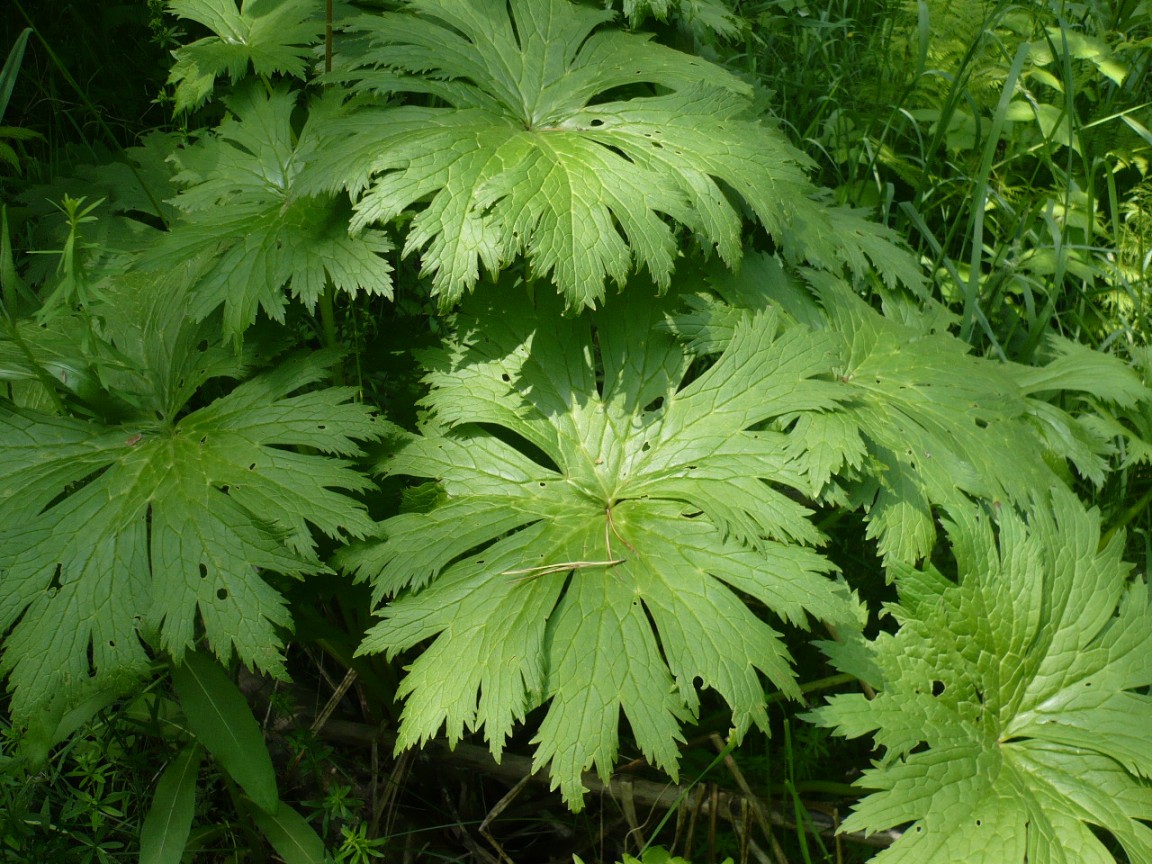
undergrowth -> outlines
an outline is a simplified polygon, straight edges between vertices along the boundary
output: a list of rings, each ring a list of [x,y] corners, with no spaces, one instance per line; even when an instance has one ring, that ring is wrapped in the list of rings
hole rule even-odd
[[[401,856],[461,860],[884,862],[1152,861],[1148,672],[1152,400],[1148,380],[1152,12],[1147,3],[626,0],[620,4],[479,0],[325,4],[308,0],[195,0],[34,9],[18,0],[5,9],[0,87],[0,632],[6,685],[0,753],[0,856],[3,860],[368,862]]]

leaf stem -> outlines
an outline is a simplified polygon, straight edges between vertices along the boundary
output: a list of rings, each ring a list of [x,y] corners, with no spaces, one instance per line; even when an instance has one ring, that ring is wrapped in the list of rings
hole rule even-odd
[[[319,298],[318,303],[321,328],[321,343],[325,348],[338,349],[339,343],[336,325],[334,307],[335,285],[328,279],[324,291]],[[345,377],[343,363],[342,361],[333,366],[332,379],[335,384],[340,385],[345,384]]]
[[[564,562],[556,564],[503,571],[500,575],[517,576],[525,576],[523,581],[540,576],[571,570],[598,567],[610,567],[625,563],[625,559],[620,558],[611,560],[597,561],[580,561]]]
[[[809,682],[800,686],[801,693],[806,694],[831,689],[840,685],[857,681],[856,677],[847,673],[841,673]],[[782,692],[778,691],[766,696],[766,703],[771,704],[789,698]]]

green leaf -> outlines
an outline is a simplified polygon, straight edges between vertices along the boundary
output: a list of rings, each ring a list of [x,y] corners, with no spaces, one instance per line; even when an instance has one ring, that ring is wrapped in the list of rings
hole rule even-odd
[[[493,273],[523,255],[533,277],[553,280],[570,308],[592,307],[604,299],[606,279],[622,285],[633,270],[645,269],[656,285],[666,289],[683,241],[673,229],[677,223],[733,267],[741,257],[742,208],[749,208],[791,259],[861,275],[873,265],[889,280],[922,281],[916,263],[893,242],[894,235],[850,212],[827,208],[803,172],[813,164],[774,127],[754,116],[750,87],[720,67],[651,42],[646,37],[600,28],[608,14],[562,0],[415,0],[405,11],[366,18],[356,26],[364,34],[349,52],[337,78],[366,93],[431,93],[445,108],[355,101],[349,115],[325,124],[319,156],[307,170],[303,188],[324,191],[345,187],[357,198],[353,229],[390,222],[408,209],[427,202],[411,220],[403,252],[423,252],[422,264],[446,307],[477,283],[482,267]],[[644,93],[654,84],[659,94],[611,100],[621,92]]]
[[[287,864],[323,864],[326,860],[323,840],[301,815],[282,801],[273,813],[254,809],[252,815],[254,820],[280,858]]]
[[[1081,391],[1121,407],[1130,407],[1149,398],[1148,391],[1134,370],[1116,357],[1061,337],[1051,336],[1048,345],[1052,359],[1041,367],[1017,366],[1015,377],[1022,390],[1029,394],[1048,391]]]
[[[841,827],[846,831],[877,831],[910,822],[900,840],[873,861],[933,864],[990,861],[1112,862],[1114,858],[1096,834],[1100,830],[1114,837],[1131,861],[1152,859],[1152,744],[1152,699],[1145,690],[1152,682],[1152,617],[1147,586],[1120,559],[1124,539],[1117,537],[1101,549],[1098,512],[1085,511],[1069,491],[1055,490],[1050,511],[1036,510],[1027,524],[1005,509],[1000,516],[998,539],[986,519],[965,515],[949,526],[961,577],[957,585],[930,570],[901,579],[901,603],[892,608],[901,629],[864,643],[880,675],[876,699],[841,694],[809,717],[851,738],[871,733],[886,753],[860,784],[876,791],[864,798]]]
[[[324,31],[324,7],[307,0],[244,0],[238,10],[235,0],[168,0],[169,10],[178,17],[195,21],[211,30],[214,35],[200,39],[173,52],[176,60],[168,82],[176,85],[175,110],[179,112],[198,108],[211,94],[217,77],[227,74],[234,83],[246,75],[250,65],[257,76],[269,77],[279,72],[302,79],[313,56],[312,46],[318,42]]]
[[[0,381],[28,381],[64,388],[82,399],[99,398],[101,388],[90,358],[85,356],[80,343],[87,334],[83,323],[74,318],[59,318],[43,324],[30,320],[15,322],[4,331],[4,338],[0,340]]]
[[[117,304],[118,323],[100,349],[125,360],[118,381],[130,381],[131,400],[122,417],[107,421],[50,415],[0,402],[0,581],[0,633],[7,634],[0,669],[10,677],[13,716],[23,723],[55,700],[86,699],[87,688],[124,688],[147,670],[150,661],[141,639],[179,659],[202,634],[216,655],[227,661],[235,650],[242,662],[282,676],[281,633],[291,625],[283,597],[261,575],[264,569],[292,576],[328,571],[317,557],[314,529],[330,537],[363,537],[376,530],[361,506],[344,493],[364,488],[369,480],[329,454],[356,455],[357,441],[376,438],[381,426],[347,388],[313,389],[335,357],[323,354],[290,359],[190,413],[182,406],[205,380],[237,365],[221,361],[221,346],[180,315],[183,295],[164,280],[127,282],[133,301]]]
[[[739,21],[727,0],[623,0],[622,11],[633,28],[643,24],[646,17],[650,15],[662,21],[668,20],[673,15],[677,23],[694,33],[700,35],[712,33],[725,38],[735,38],[739,33]]]
[[[19,34],[10,49],[4,64],[0,71],[0,120],[3,119],[16,83],[28,41],[33,32],[33,27],[26,27]]]
[[[915,561],[927,555],[936,543],[933,504],[953,510],[967,506],[970,498],[1027,504],[1032,490],[1046,488],[1058,480],[1044,460],[1040,442],[1024,421],[1026,402],[1004,364],[971,355],[968,345],[945,331],[932,330],[930,320],[901,319],[878,314],[845,286],[822,282],[819,295],[830,329],[843,340],[836,374],[845,390],[844,407],[866,444],[872,460],[865,470],[871,476],[856,492],[869,511],[869,536],[876,538],[884,560]]]
[[[360,291],[392,297],[391,267],[384,255],[393,248],[385,233],[371,229],[349,236],[350,206],[345,196],[300,194],[297,181],[309,151],[312,125],[323,125],[324,110],[315,106],[297,142],[291,118],[297,95],[279,87],[270,92],[248,85],[225,101],[230,112],[214,133],[172,156],[180,170],[173,182],[186,188],[172,201],[185,216],[165,239],[141,258],[141,268],[170,268],[198,255],[209,255],[210,263],[196,285],[191,308],[194,316],[205,317],[223,305],[225,332],[236,337],[255,321],[258,307],[276,321],[284,321],[285,288],[312,310],[328,284],[350,295]]]
[[[192,745],[181,751],[164,770],[157,785],[151,806],[143,822],[140,837],[140,864],[179,864],[183,857],[194,815],[196,786],[202,754],[200,745]]]
[[[44,695],[35,714],[24,718],[26,725],[18,740],[21,754],[33,766],[38,769],[47,761],[54,747],[69,738],[136,684],[141,670],[133,665],[122,670],[80,682],[67,690]]]
[[[390,655],[431,640],[399,687],[405,703],[398,747],[422,743],[445,725],[450,741],[481,727],[498,756],[514,724],[536,706],[548,703],[536,740],[535,765],[547,765],[569,804],[580,806],[580,773],[591,765],[606,775],[617,753],[619,718],[622,711],[643,754],[675,775],[680,723],[696,715],[701,687],[713,688],[731,707],[737,737],[752,724],[767,725],[761,674],[790,697],[799,694],[781,636],[748,607],[746,597],[793,624],[851,614],[847,596],[823,575],[832,567],[804,545],[820,541],[807,510],[784,491],[803,487],[803,476],[788,455],[787,435],[764,428],[775,417],[833,407],[833,387],[816,377],[827,371],[829,342],[799,326],[785,329],[773,311],[750,317],[738,326],[729,348],[699,373],[688,375],[691,358],[659,324],[666,310],[657,302],[622,298],[597,318],[564,318],[552,296],[533,308],[482,309],[459,320],[460,341],[428,357],[431,417],[426,429],[386,465],[390,473],[438,479],[447,497],[429,513],[402,514],[382,524],[388,541],[349,553],[342,561],[373,581],[377,596],[404,592],[378,611],[384,620],[369,632],[360,650]]]
[[[226,676],[216,660],[200,652],[188,652],[172,670],[173,684],[190,728],[199,741],[259,808],[268,813],[275,812],[280,803],[276,783],[276,775],[260,728],[243,695],[232,681]]]
[[[1034,504],[1035,492],[1063,482],[1052,465],[1067,458],[1083,476],[1101,483],[1113,445],[1088,418],[1083,419],[1045,400],[1056,396],[1074,404],[1084,391],[1123,407],[1147,402],[1152,395],[1134,371],[1115,358],[1063,342],[1052,342],[1052,361],[1038,368],[973,356],[968,345],[948,332],[949,315],[941,310],[889,300],[884,314],[871,307],[837,276],[808,269],[793,274],[776,259],[753,254],[737,275],[715,266],[708,271],[708,283],[727,303],[703,293],[689,299],[686,310],[670,317],[667,326],[693,348],[710,354],[724,349],[748,311],[776,306],[835,340],[835,359],[829,363],[839,389],[836,411],[796,417],[795,458],[806,466],[811,495],[867,509],[868,528],[887,564],[918,561],[928,555],[936,543],[935,507],[956,513],[978,500],[1027,508]]]

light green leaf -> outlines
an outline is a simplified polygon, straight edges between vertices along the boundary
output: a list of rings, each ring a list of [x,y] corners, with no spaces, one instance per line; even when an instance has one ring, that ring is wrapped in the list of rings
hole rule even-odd
[[[259,808],[268,813],[275,812],[280,803],[276,783],[276,775],[260,728],[243,695],[232,681],[226,676],[216,660],[200,652],[188,652],[172,670],[173,684],[191,730],[199,741]]]
[[[179,864],[183,857],[194,815],[197,779],[202,756],[200,745],[192,745],[181,751],[164,770],[157,785],[154,797],[141,829],[139,864]]]
[[[307,169],[302,188],[321,192],[346,187],[357,200],[353,229],[388,223],[413,206],[427,202],[411,220],[404,253],[423,252],[423,268],[446,306],[476,285],[482,269],[496,271],[523,255],[534,277],[552,279],[570,307],[593,307],[604,299],[606,279],[620,284],[642,268],[660,288],[667,288],[682,242],[673,227],[680,225],[732,267],[740,260],[743,206],[752,211],[790,259],[859,275],[874,266],[889,281],[921,282],[917,266],[886,229],[822,204],[804,171],[813,164],[774,127],[754,116],[749,86],[719,67],[651,42],[646,37],[604,29],[605,13],[562,0],[415,0],[403,12],[366,18],[358,25],[369,48],[352,50],[337,78],[369,93],[432,93],[446,108],[357,101],[348,115],[325,124],[319,156]],[[612,90],[657,84],[661,94],[614,101],[597,99]]]
[[[849,738],[871,733],[886,752],[876,768],[866,771],[862,785],[876,791],[864,798],[843,825],[843,831],[877,831],[911,822],[899,841],[874,859],[878,864],[971,864],[975,862],[1113,862],[1096,830],[1112,835],[1132,861],[1152,859],[1152,740],[1152,699],[1145,690],[1152,682],[1152,613],[1147,586],[1121,562],[1121,536],[1101,548],[1098,513],[1086,512],[1070,492],[1055,489],[1050,510],[1037,510],[1026,524],[1006,510],[1000,516],[998,538],[985,518],[966,514],[948,528],[959,560],[960,582],[956,585],[929,570],[925,575],[942,588],[924,590],[913,577],[893,611],[900,623],[899,632],[863,642],[879,673],[877,698],[838,695],[809,717]]]
[[[1133,370],[1115,358],[1061,341],[1052,343],[1052,360],[1036,368],[971,355],[969,346],[947,332],[947,314],[891,300],[885,315],[870,306],[836,275],[804,268],[796,279],[776,259],[751,255],[738,275],[713,267],[707,275],[711,286],[727,303],[703,293],[689,299],[686,311],[670,316],[667,326],[696,349],[710,353],[722,350],[747,312],[778,305],[797,320],[826,333],[836,344],[830,366],[839,387],[835,412],[797,416],[793,457],[813,483],[809,493],[865,507],[869,530],[887,564],[922,560],[937,541],[934,507],[957,513],[980,500],[1029,508],[1036,492],[1064,481],[1052,466],[1068,459],[1083,476],[1100,483],[1114,446],[1097,424],[1044,400],[1056,396],[1073,405],[1087,393],[1120,406],[1146,404],[1152,395]],[[823,437],[819,448],[810,445],[814,435]]]
[[[284,320],[285,288],[312,310],[328,284],[350,295],[360,291],[392,297],[391,265],[384,256],[393,248],[390,239],[381,231],[367,230],[349,236],[350,206],[345,195],[308,195],[298,192],[298,177],[309,152],[312,123],[322,125],[324,112],[317,106],[297,141],[291,117],[297,96],[285,89],[265,90],[249,85],[226,100],[230,113],[212,134],[172,156],[180,170],[173,182],[186,188],[172,201],[184,217],[164,240],[142,257],[139,267],[168,269],[201,254],[211,258],[191,297],[193,315],[205,317],[223,305],[225,333],[237,337],[255,320],[258,307],[274,320]]]
[[[1016,381],[1023,391],[1030,395],[1047,391],[1054,392],[1080,391],[1122,407],[1129,407],[1149,399],[1149,392],[1133,369],[1116,357],[1064,338],[1052,336],[1048,343],[1051,359],[1042,367],[1016,366],[1014,370]]]
[[[325,454],[356,455],[357,441],[375,438],[382,427],[364,406],[350,404],[351,389],[312,389],[334,358],[323,354],[291,359],[187,414],[184,404],[209,377],[238,372],[219,344],[179,313],[185,306],[178,281],[132,279],[122,289],[135,299],[99,310],[118,312],[104,339],[92,336],[94,358],[120,357],[124,367],[105,372],[132,399],[100,405],[125,412],[105,421],[55,416],[0,403],[0,585],[0,633],[7,634],[0,669],[11,678],[13,715],[20,723],[40,714],[54,700],[84,702],[90,688],[125,688],[149,667],[143,640],[178,659],[195,643],[199,623],[211,649],[225,661],[235,652],[244,663],[282,676],[281,633],[292,625],[281,594],[260,575],[263,569],[294,576],[327,571],[317,558],[314,529],[332,537],[365,537],[375,530],[364,509],[344,492],[364,488],[369,481],[346,463]]]
[[[178,17],[193,20],[207,27],[214,34],[177,49],[174,53],[176,61],[168,82],[176,85],[175,107],[178,112],[198,108],[212,92],[216,78],[226,73],[234,83],[247,74],[250,63],[256,75],[268,77],[281,72],[302,79],[313,54],[312,49],[324,33],[324,7],[305,0],[244,0],[238,9],[235,0],[168,0],[169,10]]]
[[[450,741],[481,728],[498,756],[514,724],[539,705],[548,705],[536,739],[535,766],[547,765],[569,804],[579,807],[582,770],[610,771],[616,754],[621,711],[645,756],[675,775],[680,725],[699,710],[698,688],[712,688],[731,705],[736,733],[767,722],[761,675],[788,695],[799,695],[781,636],[748,607],[746,597],[801,627],[812,616],[833,620],[852,613],[847,595],[824,575],[831,567],[805,545],[820,541],[809,512],[784,491],[803,487],[805,480],[788,455],[788,436],[765,428],[774,417],[832,408],[835,388],[817,377],[827,372],[829,343],[804,327],[785,328],[771,310],[741,321],[726,352],[688,378],[691,358],[663,327],[661,303],[621,299],[596,318],[564,318],[553,296],[533,308],[481,308],[459,320],[458,341],[428,357],[431,417],[423,433],[386,464],[388,472],[440,480],[445,501],[430,513],[401,515],[382,523],[387,542],[351,551],[342,562],[372,580],[379,596],[402,592],[378,612],[384,620],[369,632],[360,650],[393,654],[428,642],[399,688],[405,702],[398,746],[422,743],[446,726]]]
[[[252,814],[254,820],[280,858],[287,864],[323,864],[326,860],[323,840],[298,812],[281,801],[277,809],[273,812],[254,810]]]

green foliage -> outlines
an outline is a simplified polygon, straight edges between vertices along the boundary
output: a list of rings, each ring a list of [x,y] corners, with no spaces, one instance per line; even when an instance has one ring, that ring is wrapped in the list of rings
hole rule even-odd
[[[383,523],[388,542],[345,555],[344,562],[372,579],[378,597],[418,589],[389,603],[363,648],[393,654],[436,636],[400,689],[408,698],[400,744],[428,740],[446,723],[450,739],[481,728],[498,754],[514,722],[537,705],[552,700],[538,739],[537,764],[547,762],[570,798],[582,770],[595,764],[603,773],[616,749],[616,715],[622,708],[639,743],[662,765],[674,764],[667,747],[677,720],[695,714],[694,678],[716,688],[733,707],[738,730],[764,719],[752,680],[726,681],[722,658],[738,653],[786,692],[795,693],[778,645],[733,639],[756,631],[737,606],[728,610],[720,632],[691,610],[726,608],[713,576],[798,623],[804,608],[828,620],[846,614],[831,604],[830,584],[810,576],[824,567],[818,558],[782,541],[813,543],[819,539],[805,511],[768,482],[815,495],[849,465],[862,477],[853,494],[869,506],[872,527],[887,557],[914,562],[933,548],[932,505],[960,509],[983,497],[1030,506],[1036,485],[1056,482],[1031,415],[1053,423],[1055,442],[1075,436],[1076,420],[1027,399],[1029,390],[1075,387],[1074,365],[1059,362],[1015,379],[1003,365],[972,357],[954,337],[881,316],[835,285],[826,286],[821,307],[802,306],[803,296],[784,282],[773,298],[823,319],[821,333],[767,309],[754,315],[714,306],[674,319],[676,330],[723,351],[708,370],[684,382],[692,356],[663,332],[664,310],[648,302],[618,300],[611,314],[590,320],[562,318],[543,300],[536,310],[487,309],[461,316],[453,349],[428,357],[431,415],[422,434],[386,464],[388,471],[439,480],[447,497],[429,512],[403,514]],[[1147,395],[1130,371],[1099,358],[1116,396],[1130,403]],[[782,606],[781,586],[764,582],[764,569],[787,580],[795,594]],[[613,630],[616,647],[602,653],[573,650],[573,644],[603,644]],[[582,742],[558,764],[553,739]],[[664,704],[665,715],[640,712],[643,705]],[[787,419],[792,435],[769,428]],[[1031,477],[1017,488],[1000,479]],[[672,671],[662,671],[657,644]]]
[[[336,78],[355,92],[431,94],[447,107],[353,101],[349,115],[326,123],[303,189],[348,189],[357,200],[352,230],[392,221],[422,199],[429,202],[411,221],[404,253],[424,250],[423,267],[446,306],[478,282],[481,264],[492,273],[525,255],[533,278],[554,280],[570,307],[592,307],[603,299],[606,278],[622,285],[634,268],[644,267],[660,288],[667,288],[678,250],[678,238],[664,218],[678,222],[732,266],[739,260],[742,224],[738,204],[746,204],[790,258],[862,275],[871,261],[887,281],[919,285],[921,276],[892,245],[890,235],[852,211],[825,208],[801,170],[810,164],[783,136],[753,115],[749,86],[718,67],[630,34],[598,28],[609,16],[575,4],[473,0],[452,4],[419,0],[402,13],[386,13],[355,24],[368,48],[344,63]],[[632,97],[608,100],[606,95],[623,89]]]
[[[363,489],[366,481],[343,462],[321,454],[356,454],[354,439],[377,438],[379,428],[366,407],[348,404],[349,389],[297,392],[323,377],[333,358],[319,355],[294,358],[194,410],[181,413],[206,380],[239,372],[234,358],[210,334],[216,327],[187,321],[182,294],[169,278],[136,278],[88,325],[89,363],[79,349],[69,358],[103,385],[89,404],[104,416],[58,416],[10,403],[0,405],[0,444],[7,455],[0,470],[0,567],[6,586],[0,606],[0,629],[8,631],[2,665],[14,689],[12,711],[20,722],[48,723],[98,690],[122,690],[148,667],[145,643],[180,658],[202,633],[221,659],[236,653],[246,663],[282,676],[279,629],[290,625],[281,594],[260,575],[261,568],[295,576],[328,571],[316,554],[311,525],[330,536],[362,536],[373,528],[362,507],[339,490]],[[58,350],[55,330],[82,327],[84,323],[65,319],[42,331],[31,331],[16,344],[40,371],[34,339],[43,331]],[[39,375],[14,363],[4,377],[40,382]],[[313,454],[285,450],[286,446],[313,448]]]
[[[246,0],[238,10],[234,0],[169,0],[169,10],[178,17],[193,20],[209,28],[213,34],[177,49],[174,53],[176,61],[169,80],[175,86],[175,111],[195,109],[211,96],[217,78],[226,74],[234,83],[240,81],[251,67],[255,74],[266,78],[279,73],[303,79],[313,54],[312,46],[324,31],[323,8],[306,0]]]
[[[261,731],[242,694],[229,680],[213,659],[190,651],[173,670],[173,684],[192,731],[254,804],[266,813],[274,813],[280,805],[275,776],[270,756],[263,743]]]
[[[32,32],[32,28],[25,28],[20,34],[11,48],[3,66],[0,70],[0,121],[6,112],[29,38]],[[20,168],[20,161],[16,150],[2,139],[14,141],[29,140],[43,136],[31,129],[0,125],[0,162],[6,163],[18,172]]]
[[[848,85],[849,97],[812,132],[848,175],[839,186],[846,200],[876,203],[904,198],[892,215],[931,260],[939,293],[948,303],[964,303],[963,336],[1029,361],[1055,319],[1068,332],[1088,330],[1096,340],[1127,339],[1122,328],[1104,326],[1114,318],[1093,308],[1113,290],[1129,297],[1143,293],[1112,261],[1126,200],[1147,171],[1152,115],[1142,94],[1147,91],[1147,8],[1122,13],[1107,4],[956,2],[909,3],[876,32],[873,50],[852,55],[867,70]]]
[[[90,825],[87,861],[116,852],[109,818],[138,836],[142,861],[170,862],[202,852],[206,779],[231,806],[244,847],[268,843],[285,862],[323,860],[323,837],[283,801],[252,710],[217,660],[281,678],[294,616],[302,638],[360,674],[373,723],[403,701],[398,748],[480,733],[497,756],[525,740],[573,810],[582,807],[582,771],[611,774],[619,752],[632,749],[676,777],[687,726],[733,730],[725,756],[779,704],[789,764],[796,698],[832,680],[801,643],[814,620],[840,638],[825,653],[878,696],[840,695],[813,713],[821,746],[871,733],[885,751],[846,830],[911,826],[880,861],[1143,860],[1150,847],[1147,587],[1120,563],[1124,525],[1147,531],[1149,440],[1146,177],[1146,3],[1104,15],[1100,4],[885,4],[625,0],[620,30],[607,7],[553,0],[409,0],[366,15],[335,3],[334,45],[324,45],[325,5],[299,0],[171,0],[170,11],[205,36],[177,49],[170,81],[183,132],[156,131],[113,157],[62,172],[24,160],[49,186],[25,189],[0,222],[0,661],[21,746],[0,761],[0,793],[31,764],[61,783],[67,751],[139,681],[168,670],[180,699],[147,699],[169,766],[114,798],[95,744],[65,802]],[[324,777],[322,826],[336,860],[367,861],[382,855],[376,824],[348,818],[354,786]],[[353,459],[388,432],[378,483]],[[29,807],[10,796],[23,826],[1,841],[25,854]],[[802,827],[801,779],[792,765],[784,786]],[[694,45],[746,75],[659,44]],[[875,637],[862,636],[868,608],[888,610]],[[1084,511],[1071,490],[1104,498],[1103,515]],[[152,801],[141,826],[126,815],[126,800]],[[370,402],[418,425],[397,433]],[[426,372],[418,415],[412,396],[417,359]],[[15,60],[0,75],[0,103],[14,80]],[[371,584],[369,591],[339,580],[338,567]],[[640,861],[680,860],[650,847]]]
[[[1035,494],[1068,476],[1061,465],[1068,459],[1080,474],[1100,484],[1114,446],[1092,418],[1082,420],[1075,396],[1086,391],[1098,399],[1133,410],[1152,396],[1132,369],[1115,359],[1054,338],[1051,362],[1041,367],[1015,366],[972,355],[969,346],[946,331],[955,319],[940,307],[919,308],[891,299],[887,315],[872,308],[840,282],[809,271],[802,280],[789,276],[777,260],[758,255],[748,260],[738,277],[713,269],[706,280],[717,296],[702,292],[691,299],[691,311],[671,317],[672,327],[697,350],[710,353],[726,348],[747,311],[778,304],[796,319],[827,335],[825,374],[835,381],[835,410],[797,416],[792,447],[811,463],[809,494],[868,510],[868,529],[885,561],[915,562],[929,555],[936,542],[934,507],[955,512],[983,499],[1027,508],[1036,505]],[[1063,394],[1071,410],[1064,410],[1039,397]]]
[[[322,864],[325,860],[323,841],[300,814],[288,806],[282,804],[271,813],[258,808],[252,811],[252,817],[279,856],[287,864]]]
[[[1028,522],[1001,510],[996,537],[986,518],[963,517],[949,525],[960,576],[955,584],[931,567],[902,576],[900,603],[888,609],[900,624],[899,632],[827,647],[831,658],[878,689],[875,700],[859,695],[837,695],[811,717],[849,737],[871,733],[886,752],[878,767],[866,771],[862,785],[872,790],[844,823],[844,830],[874,831],[913,822],[893,848],[875,858],[876,862],[1110,861],[1114,858],[1092,829],[1102,828],[1121,845],[1132,862],[1152,857],[1152,833],[1144,822],[1152,815],[1150,698],[1145,691],[1152,681],[1147,659],[1152,648],[1152,617],[1146,580],[1129,578],[1129,567],[1121,562],[1121,537],[1101,548],[1098,514],[1086,512],[1069,493],[1056,492],[1052,514],[1035,509]]]
[[[175,153],[171,159],[180,169],[171,182],[184,188],[172,201],[184,217],[171,234],[144,256],[141,266],[151,268],[171,267],[199,255],[210,256],[212,263],[196,281],[191,312],[201,318],[223,305],[225,332],[237,337],[255,322],[258,307],[273,319],[283,321],[285,312],[284,287],[312,309],[328,284],[352,295],[358,290],[391,296],[390,266],[384,256],[392,247],[385,233],[369,229],[352,237],[348,230],[349,207],[344,196],[301,194],[298,188],[301,169],[313,148],[314,128],[328,123],[324,110],[314,109],[302,131],[294,131],[291,117],[298,95],[280,87],[270,92],[247,86],[225,101],[230,112],[213,134]]]
[[[199,745],[189,745],[164,770],[157,784],[152,804],[142,825],[140,839],[140,864],[178,864],[183,856],[194,817],[196,784],[203,753]]]
[[[108,723],[81,726],[37,771],[27,771],[27,763],[17,754],[19,737],[4,721],[0,721],[0,861],[65,861],[81,863],[130,860],[133,846],[135,804],[146,797],[155,765],[149,761],[166,753],[141,746],[141,739],[134,730]]]
[[[633,28],[643,24],[650,17],[662,22],[675,21],[678,26],[699,37],[713,34],[727,38],[736,36],[740,28],[740,23],[729,0],[624,0],[621,4],[623,14]]]
[[[378,597],[423,587],[386,605],[360,650],[398,652],[435,636],[400,687],[407,700],[399,743],[404,747],[431,738],[444,723],[453,742],[468,729],[482,729],[498,755],[514,723],[539,703],[551,703],[537,735],[536,765],[547,765],[570,805],[580,806],[580,771],[591,766],[609,774],[618,748],[618,716],[622,710],[647,757],[676,775],[678,724],[698,712],[697,679],[731,704],[736,732],[767,723],[758,671],[786,693],[799,696],[780,635],[751,613],[737,591],[799,625],[807,613],[831,621],[853,613],[824,575],[830,565],[802,546],[820,539],[803,509],[783,489],[805,487],[806,464],[789,452],[787,436],[762,428],[774,418],[833,406],[833,387],[812,378],[824,369],[828,342],[799,326],[786,329],[771,311],[741,322],[727,350],[704,372],[686,381],[691,356],[659,328],[662,307],[649,301],[617,302],[610,316],[564,319],[554,303],[540,299],[537,308],[483,309],[458,321],[459,342],[429,358],[432,414],[422,434],[386,465],[390,472],[437,479],[447,497],[430,513],[398,515],[382,525],[388,542],[346,555],[344,562],[372,579]]]

